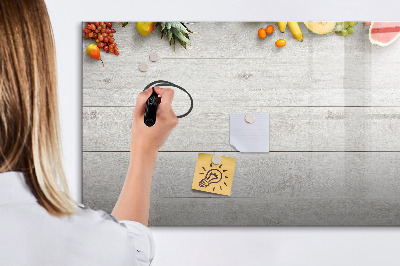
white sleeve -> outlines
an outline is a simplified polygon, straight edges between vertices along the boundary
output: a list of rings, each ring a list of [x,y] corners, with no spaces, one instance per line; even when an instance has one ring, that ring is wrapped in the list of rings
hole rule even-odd
[[[140,266],[145,265],[150,265],[153,259],[155,251],[155,245],[152,233],[150,229],[142,224],[138,222],[125,220],[120,220],[120,224],[126,227],[128,231],[129,238],[133,241],[136,251],[136,257]]]

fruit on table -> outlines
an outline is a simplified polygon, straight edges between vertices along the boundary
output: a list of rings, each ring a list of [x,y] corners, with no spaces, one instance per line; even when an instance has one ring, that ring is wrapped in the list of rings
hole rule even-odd
[[[260,28],[258,31],[258,35],[260,39],[264,39],[266,36],[266,30],[264,28]]]
[[[304,22],[304,23],[309,30],[314,33],[320,35],[324,35],[332,32],[334,29],[336,25],[336,22]]]
[[[279,29],[281,33],[284,33],[287,25],[287,22],[277,22],[278,29]]]
[[[370,26],[369,33],[369,37],[370,41],[372,44],[376,44],[380,46],[386,46],[390,44],[396,40],[400,35],[400,22],[372,22]]]
[[[100,60],[101,60],[100,53],[100,51],[99,46],[98,48],[96,44],[91,44],[87,46],[86,51],[89,56],[95,59]]]
[[[371,22],[363,22],[362,24],[365,26],[370,26],[371,24]]]
[[[191,45],[189,38],[189,33],[192,33],[183,22],[157,22],[155,27],[160,27],[161,29],[161,39],[164,35],[168,37],[170,45],[174,44],[174,51],[175,49],[175,41],[178,40],[181,45],[186,49],[187,44]]]
[[[303,41],[303,37],[302,32],[299,26],[298,22],[288,22],[288,27],[292,34],[295,39],[301,42]]]
[[[266,31],[267,34],[272,34],[274,30],[274,27],[272,25],[268,25],[270,26],[267,26]]]
[[[276,41],[275,44],[277,47],[282,47],[286,45],[286,41],[284,39],[280,39]]]
[[[335,31],[337,34],[341,34],[341,36],[345,37],[350,34],[353,34],[355,30],[354,27],[354,26],[358,24],[358,22],[337,22],[336,26],[335,27]]]
[[[139,33],[143,36],[148,36],[154,29],[154,22],[137,22],[136,25],[136,27]]]
[[[88,55],[92,58],[99,60],[103,63],[103,67],[104,65],[104,64],[102,60],[101,61],[100,52],[100,48],[95,44],[91,44],[87,46],[86,51]]]
[[[114,29],[112,29],[112,23],[110,22],[89,22],[83,30],[84,35],[84,39],[89,38],[95,39],[98,48],[103,48],[104,51],[108,53],[114,53],[115,55],[119,55],[119,54],[116,42],[115,44],[114,34],[117,31]],[[112,49],[108,49],[109,47],[111,45]]]

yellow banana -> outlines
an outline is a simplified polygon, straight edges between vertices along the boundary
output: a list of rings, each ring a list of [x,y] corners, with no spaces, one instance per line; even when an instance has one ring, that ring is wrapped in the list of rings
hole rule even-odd
[[[280,31],[280,32],[284,33],[287,25],[287,22],[277,22],[277,25]]]
[[[301,42],[303,41],[303,36],[300,28],[298,22],[288,22],[288,26],[292,34],[295,39]]]

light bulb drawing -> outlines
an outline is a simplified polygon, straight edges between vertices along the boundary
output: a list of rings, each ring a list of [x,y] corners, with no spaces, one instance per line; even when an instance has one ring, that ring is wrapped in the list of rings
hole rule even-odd
[[[235,158],[220,156],[219,160],[216,160],[216,156],[212,154],[200,153],[199,152],[198,156],[192,184],[192,189],[195,190],[222,195],[229,196],[231,195],[232,186],[236,160]]]
[[[228,178],[228,176],[224,176],[224,172],[228,171],[220,168],[224,165],[220,164],[218,168],[212,168],[214,164],[210,164],[211,169],[208,169],[208,170],[204,167],[201,168],[205,171],[199,174],[205,174],[204,178],[200,180],[199,185],[200,187],[204,187],[204,188],[208,187],[212,184],[214,184],[213,190],[214,192],[216,187],[222,190],[222,186],[229,186],[225,183],[227,182],[222,181],[224,178]],[[221,180],[222,182],[220,185]]]

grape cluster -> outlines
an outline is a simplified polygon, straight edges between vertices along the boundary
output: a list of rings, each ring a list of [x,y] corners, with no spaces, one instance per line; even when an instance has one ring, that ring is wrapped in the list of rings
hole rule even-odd
[[[117,44],[116,45],[115,40],[113,37],[116,30],[112,28],[112,23],[110,22],[89,22],[83,30],[84,36],[84,38],[91,38],[96,40],[97,46],[101,49],[102,47],[104,51],[108,53],[113,53],[118,56],[119,54]]]
[[[341,34],[341,36],[345,37],[350,34],[353,34],[355,30],[354,31],[354,26],[358,24],[358,22],[338,22],[335,27],[335,31],[337,34]]]

